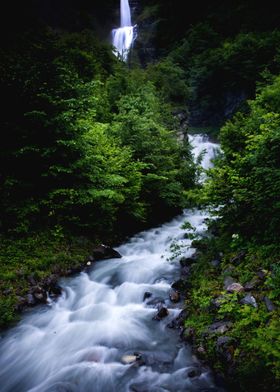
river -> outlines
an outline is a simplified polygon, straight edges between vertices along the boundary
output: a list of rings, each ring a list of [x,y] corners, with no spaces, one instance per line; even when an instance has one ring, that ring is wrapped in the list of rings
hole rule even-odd
[[[90,270],[71,278],[62,279],[60,283],[63,288],[63,294],[58,300],[28,311],[24,315],[20,323],[2,336],[0,342],[0,392],[7,392],[141,392],[221,391],[214,385],[210,370],[202,366],[192,354],[190,348],[180,341],[177,331],[167,327],[171,320],[178,316],[183,306],[182,301],[175,304],[169,300],[170,285],[180,276],[180,256],[173,258],[170,246],[175,244],[181,247],[184,256],[191,256],[195,251],[191,246],[191,240],[185,239],[182,224],[188,220],[199,234],[207,229],[204,221],[207,216],[206,212],[195,210],[186,210],[182,215],[163,225],[138,234],[116,249],[122,254],[122,258],[96,262]],[[206,151],[202,163],[203,168],[208,168],[218,146],[202,135],[194,135],[190,137],[195,157],[202,151]],[[155,304],[163,300],[169,312],[168,316],[159,321],[154,319],[157,312]],[[142,359],[133,361],[134,353]]]

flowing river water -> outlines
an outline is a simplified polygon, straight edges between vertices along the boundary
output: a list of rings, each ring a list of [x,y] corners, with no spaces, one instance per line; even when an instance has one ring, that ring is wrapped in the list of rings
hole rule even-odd
[[[26,312],[19,324],[0,338],[0,392],[130,392],[150,392],[221,391],[214,385],[209,369],[203,368],[192,354],[190,348],[181,342],[177,332],[167,326],[181,311],[183,303],[173,304],[169,298],[170,284],[180,277],[179,257],[172,258],[170,247],[172,243],[183,247],[185,256],[191,256],[195,251],[191,246],[191,240],[185,239],[182,225],[186,220],[201,234],[206,228],[204,221],[207,216],[206,212],[195,210],[186,210],[182,215],[161,226],[138,234],[116,249],[122,254],[122,258],[96,262],[90,271],[84,272],[75,277],[62,279],[60,283],[63,288],[63,294],[58,300]],[[202,167],[208,168],[218,146],[202,135],[195,135],[190,137],[195,157],[205,149]],[[156,297],[164,301],[169,311],[168,316],[159,321],[153,319],[157,312],[153,302]],[[142,362],[124,363],[124,359],[135,353],[141,353]],[[152,296],[143,300],[144,296],[148,291]],[[191,374],[193,370],[199,368],[199,372]]]

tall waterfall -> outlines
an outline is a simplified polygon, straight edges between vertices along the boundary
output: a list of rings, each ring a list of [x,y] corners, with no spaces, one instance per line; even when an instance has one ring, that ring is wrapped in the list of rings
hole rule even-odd
[[[131,17],[131,13],[129,4],[129,0],[121,0],[120,8],[121,12],[121,27],[112,30],[112,43],[115,48],[114,52],[116,56],[120,56],[121,60],[127,61],[129,51],[135,38],[135,26],[132,26]]]

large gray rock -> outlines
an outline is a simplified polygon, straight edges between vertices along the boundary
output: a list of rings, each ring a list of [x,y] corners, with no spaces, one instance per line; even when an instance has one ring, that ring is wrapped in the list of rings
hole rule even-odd
[[[254,307],[257,308],[258,306],[257,302],[254,296],[249,293],[242,299],[241,300],[240,302],[241,304],[250,305]]]
[[[231,284],[226,288],[227,292],[232,293],[237,292],[235,293],[240,293],[244,291],[244,287],[239,283],[235,282]]]

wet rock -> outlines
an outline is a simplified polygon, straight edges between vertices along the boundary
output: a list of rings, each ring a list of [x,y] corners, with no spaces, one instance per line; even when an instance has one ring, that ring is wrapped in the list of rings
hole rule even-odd
[[[238,265],[243,259],[244,261],[245,255],[246,257],[246,252],[244,251],[240,251],[237,255],[230,259],[230,262],[233,264]]]
[[[212,324],[208,327],[208,332],[212,334],[213,333],[217,334],[215,333],[223,334],[229,330],[232,326],[233,325],[232,322],[228,321],[220,321]]]
[[[189,288],[190,287],[190,283],[183,279],[180,279],[172,283],[171,288],[179,291],[182,292]]]
[[[94,257],[90,255],[87,260],[87,261],[92,263],[93,262],[95,261]]]
[[[276,308],[275,306],[269,298],[266,295],[263,299],[264,302],[268,311],[269,312],[273,312]]]
[[[145,292],[143,297],[143,301],[144,301],[152,296],[152,293],[150,292]]]
[[[237,293],[243,292],[244,291],[244,287],[239,283],[235,282],[231,284],[226,288],[227,292],[232,293],[236,292]]]
[[[256,301],[255,297],[248,293],[240,302],[241,304],[250,305],[256,308],[258,307],[257,301]]]
[[[101,260],[115,258],[121,258],[122,256],[115,250],[109,246],[102,244],[101,245],[94,249],[93,248],[92,256],[96,261]]]
[[[38,286],[34,286],[36,287],[32,287],[32,289],[31,293],[36,303],[46,303],[47,299],[47,294],[45,290],[42,287]]]
[[[189,327],[184,329],[183,330],[180,335],[180,337],[184,342],[188,343],[193,344],[195,335],[195,330],[192,328]]]
[[[185,321],[188,315],[188,313],[187,309],[183,309],[177,317],[170,322],[167,326],[172,329],[174,328],[177,329],[183,328]]]
[[[187,376],[190,378],[199,377],[201,375],[202,371],[200,366],[198,365],[194,366],[188,369],[187,370]]]
[[[169,312],[167,308],[168,307],[166,307],[161,304],[158,308],[158,312],[157,313],[154,317],[154,319],[159,321],[168,316]]]
[[[176,303],[180,301],[180,294],[177,290],[173,289],[171,289],[169,293],[169,297],[172,302]]]

